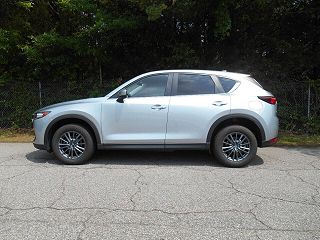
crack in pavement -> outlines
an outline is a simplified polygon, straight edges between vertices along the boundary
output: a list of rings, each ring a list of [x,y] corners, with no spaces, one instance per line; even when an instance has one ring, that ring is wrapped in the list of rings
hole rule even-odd
[[[318,161],[320,160],[315,160],[310,163],[312,167],[313,167],[317,170],[320,170],[320,167],[313,166],[315,165],[313,164],[317,161]],[[320,159],[320,158],[319,157],[319,159]]]
[[[135,211],[133,210],[124,210],[114,209],[114,210],[104,209],[93,209],[98,211],[96,211],[88,216],[85,221],[73,221],[76,223],[82,223],[83,225],[82,229],[79,233],[77,239],[81,239],[80,237],[83,232],[85,231],[87,223],[95,216],[101,212],[101,210],[104,214],[106,210],[109,212],[117,211],[132,212],[141,212],[145,213],[160,212],[169,215],[175,216],[178,221],[179,222],[183,222],[188,223],[183,220],[183,219],[178,217],[178,215],[184,215],[182,216],[193,214],[214,213],[237,212],[249,214],[247,212],[243,212],[236,210],[229,210],[207,211],[195,211],[174,213],[156,209],[150,210]],[[100,226],[109,225],[131,225],[152,226],[176,226],[176,224],[171,225],[169,224],[161,224],[151,223],[147,224],[140,221],[139,223],[124,223],[111,222],[106,224],[94,223],[94,225],[102,225]],[[264,230],[269,229],[276,230],[278,229],[266,228],[257,228],[251,227],[253,228],[235,227],[225,227],[211,226],[212,228],[223,229],[235,229],[256,230]],[[29,220],[20,220],[18,221],[25,222],[33,222],[50,223],[53,221],[36,220],[33,219]],[[191,226],[193,225],[189,224],[187,224]],[[13,219],[11,218],[11,220],[15,220]],[[2,221],[1,219],[0,222]]]
[[[6,212],[1,214],[0,217],[7,215],[11,210],[10,209],[2,208],[3,209],[7,210],[6,211]],[[1,208],[0,207],[0,209],[1,209]]]
[[[240,190],[239,189],[235,187],[230,178],[228,181],[231,185],[231,188],[235,190],[240,193],[245,194],[246,194],[258,197],[263,199],[272,200],[276,200],[286,202],[302,204],[310,206],[318,206],[318,204],[316,203],[311,203],[302,201],[302,202],[286,199],[281,198],[277,197],[271,197],[262,195],[255,193],[248,192]]]
[[[79,232],[76,239],[78,240],[82,240],[83,238],[81,236],[85,231],[87,228],[87,223],[91,218],[97,214],[98,213],[92,213],[94,214],[89,214],[89,215],[85,221],[82,221],[82,228],[80,232],[79,230]]]
[[[77,235],[77,239],[82,240],[80,239],[84,239],[81,236],[85,231],[88,227],[89,224],[96,226],[102,226],[119,225],[124,226],[122,225],[141,226],[160,226],[173,227],[177,228],[177,224],[165,224],[149,223],[121,222],[122,223],[116,222],[101,223],[99,222],[89,223],[90,220],[94,217],[100,213],[98,212],[94,212],[96,213],[89,214],[89,216],[83,221],[78,221],[78,220],[71,222],[66,222],[69,223],[78,223],[82,224],[82,228]],[[306,233],[310,233],[319,234],[320,230],[310,230],[288,229],[267,228],[251,227],[242,227],[231,226],[233,227],[227,226],[226,227],[220,226],[210,226],[206,228],[214,229],[227,230],[233,229],[231,230],[239,230],[262,231],[270,231],[289,232]],[[50,224],[60,223],[60,221],[53,221],[37,220],[31,219],[33,220],[22,220],[18,219],[19,222],[23,222],[30,223],[36,222]],[[192,225],[188,224],[189,228],[198,224],[194,224]],[[0,222],[7,222],[7,220],[2,221],[0,218]],[[65,220],[62,223],[66,224]],[[10,219],[13,220],[18,220],[16,219]],[[181,223],[179,225],[181,228]]]
[[[13,178],[21,176],[30,172],[31,172],[36,169],[34,166],[33,168],[22,172],[13,176],[12,176],[5,178],[0,178],[0,181],[4,181],[13,179]]]
[[[64,174],[63,178],[60,189],[61,189],[60,194],[60,196],[56,199],[54,200],[50,206],[51,207],[52,207],[59,201],[64,197],[65,197],[65,192],[66,188],[65,184],[66,180],[66,176]]]
[[[302,177],[294,175],[295,174],[291,172],[294,170],[286,170],[288,171],[284,171],[290,176],[293,177],[306,184],[312,187],[317,193],[312,195],[311,197],[316,204],[320,204],[318,201],[316,201],[315,197],[319,195],[320,195],[320,189],[319,191],[320,187],[319,186],[313,183],[307,181],[302,178]]]
[[[183,222],[190,226],[190,227],[194,225],[187,223],[183,218],[183,216],[193,214],[201,214],[224,213],[230,212],[233,213],[240,213],[252,215],[256,221],[262,224],[266,228],[259,228],[251,227],[253,228],[237,227],[213,227],[211,228],[224,229],[232,229],[255,230],[272,230],[277,231],[300,232],[320,232],[317,230],[306,230],[275,228],[270,226],[261,220],[253,211],[261,202],[254,205],[256,206],[249,211],[241,211],[236,209],[230,210],[219,210],[197,211],[171,212],[159,209],[143,210],[133,210],[114,208],[116,209],[108,208],[92,207],[70,208],[41,207],[23,208],[18,208],[0,207],[8,211],[0,216],[0,217],[4,217],[6,215],[15,211],[19,211],[42,210],[70,211],[83,210],[90,210],[95,211],[87,217],[85,221],[75,221],[83,224],[83,228],[79,233],[77,239],[83,239],[79,237],[86,230],[87,224],[92,218],[102,211],[103,213],[108,212],[125,212],[148,213],[159,212],[169,216],[173,216],[181,223]],[[146,224],[141,222],[139,223],[116,223],[112,222],[108,224],[127,225],[139,225],[162,226],[172,226],[174,225],[160,224]],[[26,220],[25,222],[48,222],[50,221],[31,220]],[[95,223],[95,225],[103,225],[104,224]],[[10,219],[12,220],[12,216]]]
[[[254,211],[258,206],[259,204],[260,206],[261,202],[256,204],[255,205],[252,209],[249,210],[250,214],[251,213],[255,220],[259,222],[268,229],[273,229],[273,228],[264,222],[260,219],[258,217],[256,213],[254,213]]]
[[[134,184],[137,189],[132,195],[131,194],[130,200],[133,206],[133,210],[137,209],[136,208],[136,204],[134,200],[134,199],[137,195],[141,193],[142,190],[140,185],[138,185],[140,180],[140,177],[141,179],[143,175],[142,174],[139,170],[135,170],[136,173],[138,173],[138,177],[136,179]]]

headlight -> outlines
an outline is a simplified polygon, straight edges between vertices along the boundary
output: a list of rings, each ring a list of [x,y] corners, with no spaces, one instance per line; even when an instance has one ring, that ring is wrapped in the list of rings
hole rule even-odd
[[[46,111],[42,112],[37,112],[33,114],[33,120],[42,118],[49,114],[51,112],[49,111]]]

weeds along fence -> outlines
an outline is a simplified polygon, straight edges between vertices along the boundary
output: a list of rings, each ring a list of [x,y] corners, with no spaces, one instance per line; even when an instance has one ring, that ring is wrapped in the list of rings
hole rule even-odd
[[[109,84],[97,85],[89,81],[80,84],[76,82],[59,82],[43,83],[39,82],[31,83],[13,83],[0,87],[0,128],[9,128],[13,127],[26,128],[31,128],[31,117],[33,112],[42,107],[52,104],[65,101],[91,97],[103,96],[118,85],[110,80]],[[278,115],[280,119],[280,129],[288,131],[293,131],[307,133],[320,134],[320,96],[319,89],[307,83],[302,82],[290,83],[282,82],[264,87],[269,90],[278,98]]]
[[[278,116],[280,120],[280,128],[281,130],[305,133],[320,134],[320,87],[312,85],[307,82],[296,82],[292,83],[281,82],[277,82],[277,83],[265,88],[270,91],[278,98]]]

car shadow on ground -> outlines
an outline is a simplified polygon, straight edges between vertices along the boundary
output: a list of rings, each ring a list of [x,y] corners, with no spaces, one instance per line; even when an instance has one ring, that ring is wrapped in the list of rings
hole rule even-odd
[[[114,151],[97,151],[93,158],[88,164],[113,165],[148,165],[171,166],[203,166],[222,167],[208,152],[204,151],[179,151],[169,152],[147,151],[140,151],[126,150],[118,151],[112,150]],[[31,162],[39,164],[44,163],[50,164],[63,165],[55,157],[53,153],[49,153],[45,151],[41,150],[37,150],[26,154],[26,158]],[[257,156],[248,166],[262,165],[264,161],[261,157]]]

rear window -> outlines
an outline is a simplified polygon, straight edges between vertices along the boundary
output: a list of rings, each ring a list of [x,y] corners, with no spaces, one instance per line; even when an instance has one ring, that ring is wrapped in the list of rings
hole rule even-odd
[[[225,92],[229,92],[234,86],[236,83],[236,81],[234,80],[223,77],[219,77],[220,82]]]

